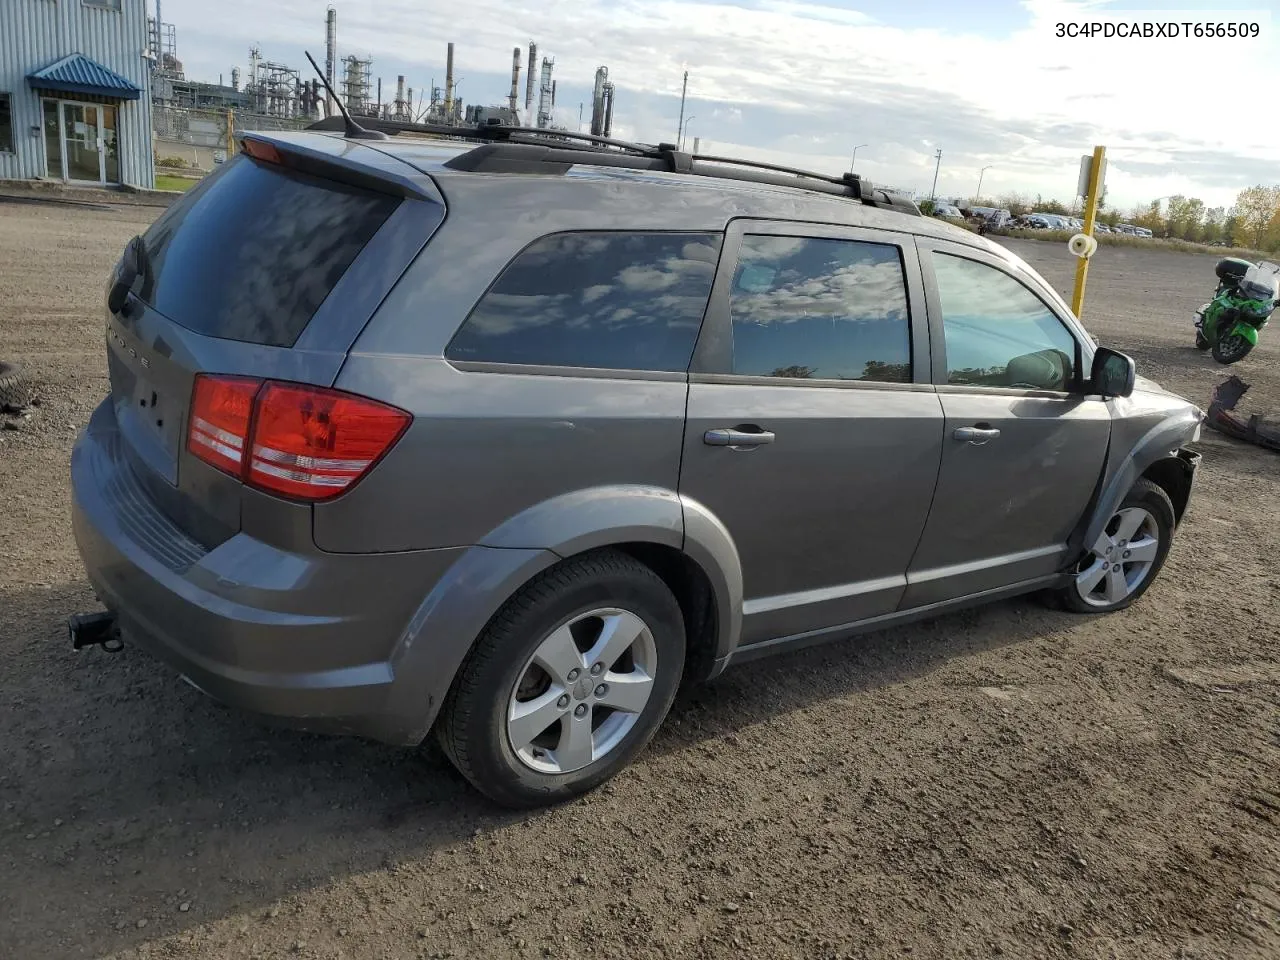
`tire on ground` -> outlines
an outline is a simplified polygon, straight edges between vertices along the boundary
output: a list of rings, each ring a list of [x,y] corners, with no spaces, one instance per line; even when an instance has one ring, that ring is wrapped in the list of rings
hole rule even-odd
[[[1213,346],[1212,355],[1217,362],[1224,364],[1230,364],[1243,359],[1252,350],[1252,345],[1247,341],[1243,341],[1243,348],[1232,352],[1225,351],[1224,347],[1230,346],[1235,347],[1237,340],[1244,340],[1240,334],[1233,334],[1222,338]]]
[[[621,551],[603,550],[567,560],[539,575],[511,598],[489,622],[460,667],[435,726],[436,737],[446,755],[465,778],[487,797],[507,807],[524,808],[553,804],[590,791],[619,772],[644,748],[667,714],[683,675],[686,642],[682,610],[666,584],[649,568]],[[604,757],[579,770],[561,774],[542,773],[522,765],[507,741],[507,712],[509,699],[532,652],[557,626],[591,609],[610,606],[626,609],[642,618],[651,631],[657,651],[657,670],[650,699],[621,743]]]
[[[1116,512],[1132,506],[1142,506],[1155,518],[1160,538],[1156,556],[1151,569],[1141,584],[1121,601],[1107,606],[1097,606],[1086,603],[1079,593],[1074,580],[1062,588],[1051,592],[1050,597],[1053,606],[1072,612],[1094,614],[1109,613],[1125,609],[1140,598],[1159,575],[1171,546],[1176,524],[1176,516],[1171,499],[1162,487],[1145,478],[1139,479],[1118,507]]]
[[[29,386],[25,378],[15,365],[0,360],[0,411],[9,410],[20,410],[26,407],[30,401],[30,395]]]

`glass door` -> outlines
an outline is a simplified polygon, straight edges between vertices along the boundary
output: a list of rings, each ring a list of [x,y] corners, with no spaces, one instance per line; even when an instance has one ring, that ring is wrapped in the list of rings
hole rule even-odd
[[[101,119],[101,129],[103,156],[104,179],[106,183],[115,184],[120,182],[117,121],[117,107],[109,105],[98,107]]]
[[[64,101],[62,105],[63,117],[63,132],[66,154],[66,178],[70,180],[103,183],[103,142],[97,106]]]
[[[61,131],[60,101],[45,99],[42,102],[46,168],[46,179],[64,179],[64,168]]]

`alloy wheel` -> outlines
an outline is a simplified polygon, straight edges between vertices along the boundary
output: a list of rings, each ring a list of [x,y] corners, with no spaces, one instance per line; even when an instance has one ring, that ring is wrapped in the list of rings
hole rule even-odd
[[[1108,607],[1123,601],[1140,588],[1151,572],[1160,548],[1160,528],[1154,515],[1142,506],[1132,506],[1121,509],[1113,516],[1077,570],[1075,581],[1076,590],[1087,605],[1098,607]]]
[[[579,614],[555,629],[542,640],[520,672],[509,699],[507,714],[507,740],[516,757],[524,766],[543,774],[566,774],[583,768],[614,751],[635,725],[652,695],[657,668],[657,648],[651,629],[638,615],[619,608],[602,608]]]

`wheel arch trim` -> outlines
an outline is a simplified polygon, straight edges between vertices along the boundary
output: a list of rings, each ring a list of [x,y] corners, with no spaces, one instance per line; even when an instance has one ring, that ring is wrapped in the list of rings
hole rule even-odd
[[[419,742],[426,736],[463,660],[486,625],[508,600],[538,574],[565,559],[594,550],[637,543],[657,544],[681,552],[700,568],[710,584],[716,614],[711,665],[703,680],[721,672],[742,633],[742,573],[737,548],[723,523],[703,504],[660,486],[616,485],[574,491],[545,500],[508,519],[463,553],[420,603],[395,644],[391,660],[395,681],[385,710],[407,744]]]
[[[1154,463],[1168,458],[1183,462],[1178,452],[1192,440],[1199,422],[1198,414],[1190,410],[1185,414],[1161,420],[1137,441],[1110,478],[1104,484],[1101,493],[1097,499],[1080,541],[1081,545],[1094,542],[1129,491]]]

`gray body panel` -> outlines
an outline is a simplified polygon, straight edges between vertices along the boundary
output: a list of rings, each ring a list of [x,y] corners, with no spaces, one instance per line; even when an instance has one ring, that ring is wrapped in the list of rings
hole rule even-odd
[[[641,545],[688,557],[706,585],[710,612],[702,676],[713,676],[735,660],[878,628],[1057,583],[1140,475],[1190,442],[1200,419],[1194,406],[1145,383],[1129,398],[946,385],[946,357],[930,251],[959,248],[1010,273],[1036,292],[1077,340],[1086,370],[1095,346],[1061,298],[1017,257],[983,238],[931,218],[912,217],[806,191],[668,174],[578,168],[563,176],[466,174],[440,167],[462,148],[423,141],[352,142],[315,133],[264,136],[397,181],[407,196],[290,349],[198,336],[135,302],[108,321],[113,390],[77,443],[72,464],[75,533],[90,579],[130,638],[161,656],[213,697],[312,726],[413,744],[426,735],[464,657],[487,622],[525,583],[563,558],[601,547]],[[527,245],[551,233],[572,230],[711,231],[725,236],[721,259],[689,374],[447,362],[446,345],[499,273]],[[803,382],[731,375],[726,364],[728,285],[743,232],[868,240],[899,246],[906,276],[912,343],[911,383]],[[415,417],[409,430],[368,476],[335,500],[309,507],[245,487],[185,452],[186,400],[198,371],[244,374],[335,387],[398,406]],[[775,431],[775,443],[743,449],[705,444],[705,431],[745,425]],[[1001,436],[981,446],[955,440],[955,429],[981,423],[999,427]],[[154,389],[166,405],[158,413],[137,403]]]
[[[102,403],[79,439],[72,456],[73,530],[93,588],[105,605],[117,612],[126,638],[171,663],[198,687],[220,700],[262,713],[293,718],[314,729],[366,734],[394,742],[411,742],[418,717],[390,715],[384,707],[394,680],[391,665],[397,639],[418,605],[423,584],[434,584],[465,551],[457,550],[337,557],[309,548],[285,549],[241,531],[209,551],[191,539],[142,492],[108,401]]]

